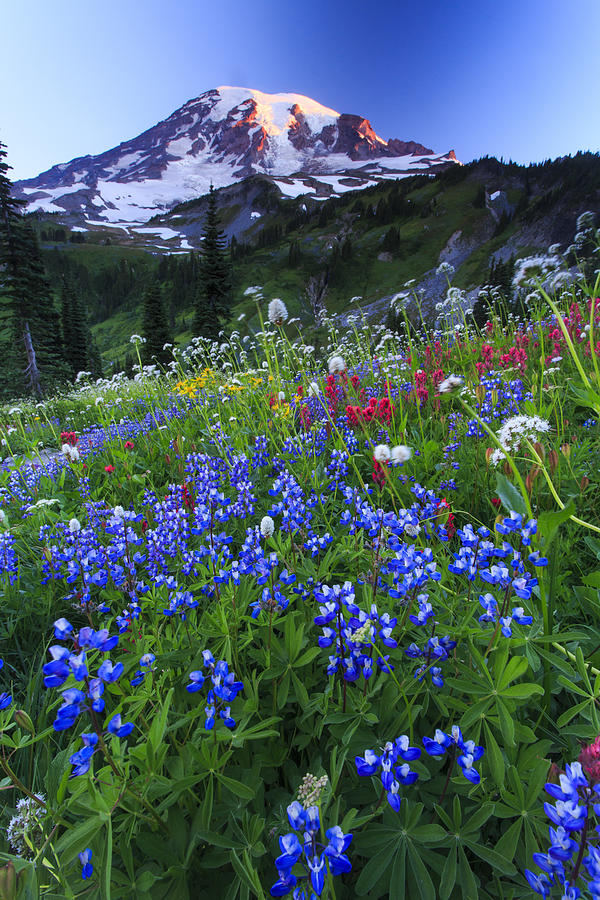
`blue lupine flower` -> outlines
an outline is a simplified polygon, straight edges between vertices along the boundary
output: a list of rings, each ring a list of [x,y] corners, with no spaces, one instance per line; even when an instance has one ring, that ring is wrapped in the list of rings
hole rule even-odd
[[[116,714],[109,722],[107,728],[110,733],[120,737],[126,737],[133,731],[134,725],[133,723],[127,723],[121,724],[121,718],[120,714]]]
[[[12,702],[12,695],[5,692],[1,692],[0,695],[0,710],[6,709]]]
[[[187,687],[188,692],[192,693],[197,691],[201,689],[204,683],[205,679],[205,675],[199,670],[195,670],[190,673],[189,676],[191,683],[185,687]]]
[[[219,708],[219,716],[224,722],[225,726],[231,729],[235,727],[236,723],[231,714],[230,704],[243,688],[243,682],[235,681],[235,674],[229,671],[228,663],[223,659],[215,663],[212,653],[205,649],[202,654],[204,664],[210,671],[210,677],[213,686],[207,694],[205,729],[210,731],[214,727],[218,708]],[[207,678],[201,671],[195,670],[189,674],[190,684],[186,686],[189,693],[195,693],[202,688]]]
[[[473,784],[480,783],[480,774],[473,768],[473,764],[483,756],[484,748],[476,745],[472,740],[464,741],[461,730],[458,726],[452,726],[450,735],[437,728],[433,739],[423,736],[422,741],[427,753],[432,756],[440,756],[448,752],[454,754],[457,762],[461,768],[463,776]],[[460,754],[456,755],[458,749]]]
[[[82,749],[70,757],[69,761],[74,767],[70,777],[75,777],[87,773],[90,767],[93,754],[97,748],[98,736],[94,733],[82,734],[81,738],[84,745]]]
[[[55,637],[59,639],[66,639],[70,635],[73,630],[73,626],[64,618],[60,618],[54,622]]]
[[[92,851],[90,848],[86,848],[86,849],[78,854],[80,861],[82,865],[82,871],[81,876],[83,880],[90,878],[93,872],[93,867],[91,861],[92,855]]]
[[[306,897],[303,888],[297,887],[298,878],[292,874],[293,867],[300,861],[306,872],[306,879],[312,890],[311,897],[320,897],[324,887],[328,864],[333,876],[351,871],[352,866],[345,852],[353,839],[351,834],[345,835],[338,825],[325,831],[329,843],[324,847],[316,840],[321,828],[318,807],[314,806],[305,810],[297,800],[287,807],[288,818],[294,831],[279,838],[280,854],[274,862],[278,872],[278,879],[271,889],[271,896],[284,896],[294,890],[294,898]],[[293,832],[304,830],[303,841]]]
[[[98,670],[98,677],[107,683],[113,683],[117,681],[123,673],[124,667],[122,663],[113,664],[110,659],[105,659]]]
[[[378,755],[371,750],[366,750],[364,757],[354,757],[358,775],[364,776],[375,775],[381,770],[380,776],[383,787],[386,791],[389,805],[396,811],[400,810],[401,798],[398,792],[401,784],[406,785],[413,784],[419,776],[411,770],[408,763],[420,757],[421,749],[409,746],[409,737],[403,734],[393,742],[388,742],[384,745],[382,754]],[[405,764],[396,765],[399,756]]]

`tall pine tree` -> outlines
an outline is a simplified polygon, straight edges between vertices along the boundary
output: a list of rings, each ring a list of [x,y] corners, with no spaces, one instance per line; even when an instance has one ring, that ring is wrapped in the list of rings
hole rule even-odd
[[[71,375],[74,378],[80,371],[92,371],[89,344],[90,333],[86,315],[82,305],[80,297],[74,286],[71,278],[67,274],[63,281],[61,296],[61,320],[63,340]]]
[[[157,362],[165,364],[173,357],[170,351],[164,349],[164,345],[172,340],[171,331],[160,286],[156,283],[152,283],[147,287],[143,297],[142,333],[147,342],[143,346],[144,362],[148,364]]]
[[[208,202],[208,206],[203,238],[193,326],[193,335],[208,337],[216,341],[221,326],[226,323],[230,316],[231,306],[231,271],[226,248],[226,237],[219,227],[216,196],[211,184]]]
[[[65,380],[68,375],[68,368],[65,363],[59,319],[47,279],[35,233],[21,215],[21,203],[11,196],[11,183],[7,174],[10,168],[6,162],[5,146],[0,142],[0,309],[1,338],[4,348],[1,387],[6,396],[31,392],[34,396],[41,397],[45,389]]]

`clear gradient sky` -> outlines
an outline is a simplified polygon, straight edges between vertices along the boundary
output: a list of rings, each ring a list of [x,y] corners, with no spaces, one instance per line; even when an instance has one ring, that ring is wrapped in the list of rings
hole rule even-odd
[[[537,161],[589,149],[600,151],[600,0],[369,0],[119,0],[0,0],[0,139],[7,145],[13,180],[33,176],[55,164],[106,150],[154,125],[192,97],[223,84],[251,87],[268,92],[303,93],[334,109],[366,116],[380,136],[416,140],[442,153],[453,147],[463,162],[487,154],[523,162]]]

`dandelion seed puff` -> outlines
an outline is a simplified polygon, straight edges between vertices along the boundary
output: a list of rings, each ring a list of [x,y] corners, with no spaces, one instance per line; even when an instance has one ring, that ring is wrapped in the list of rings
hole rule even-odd
[[[81,525],[78,519],[72,518],[69,522],[69,529],[71,533],[78,533],[81,529]]]
[[[404,445],[398,445],[393,447],[391,451],[391,461],[395,463],[402,463],[407,461],[411,458],[412,454],[412,449]]]
[[[379,463],[386,463],[390,460],[391,456],[391,452],[389,446],[384,444],[376,446],[374,450],[373,455],[374,459]]]
[[[260,526],[260,530],[263,537],[267,538],[273,535],[275,528],[275,524],[273,519],[269,516],[264,516],[261,521]]]
[[[333,375],[338,374],[346,370],[346,365],[344,360],[342,356],[337,355],[332,357],[331,357],[328,363],[328,367],[329,373]]]

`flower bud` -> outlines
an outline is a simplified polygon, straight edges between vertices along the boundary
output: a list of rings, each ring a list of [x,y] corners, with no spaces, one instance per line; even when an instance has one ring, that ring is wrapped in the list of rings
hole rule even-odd
[[[571,452],[571,448],[570,444],[565,444],[561,445],[561,451],[567,460],[569,460]]]
[[[539,467],[535,466],[531,468],[531,469],[526,478],[525,482],[528,493],[531,494],[532,488],[535,480],[540,471]]]
[[[17,894],[17,879],[15,867],[11,860],[6,865],[0,868],[0,900],[16,900]]]
[[[584,475],[581,479],[580,484],[580,491],[583,492],[588,487],[590,482],[588,478]]]
[[[17,726],[35,736],[35,729],[32,721],[26,710],[19,709],[14,712],[13,716]]]
[[[536,441],[533,445],[536,452],[543,462],[546,456],[546,452],[543,445]]]
[[[554,449],[548,453],[548,457],[550,470],[552,474],[555,472],[558,466],[559,459],[557,451]]]

